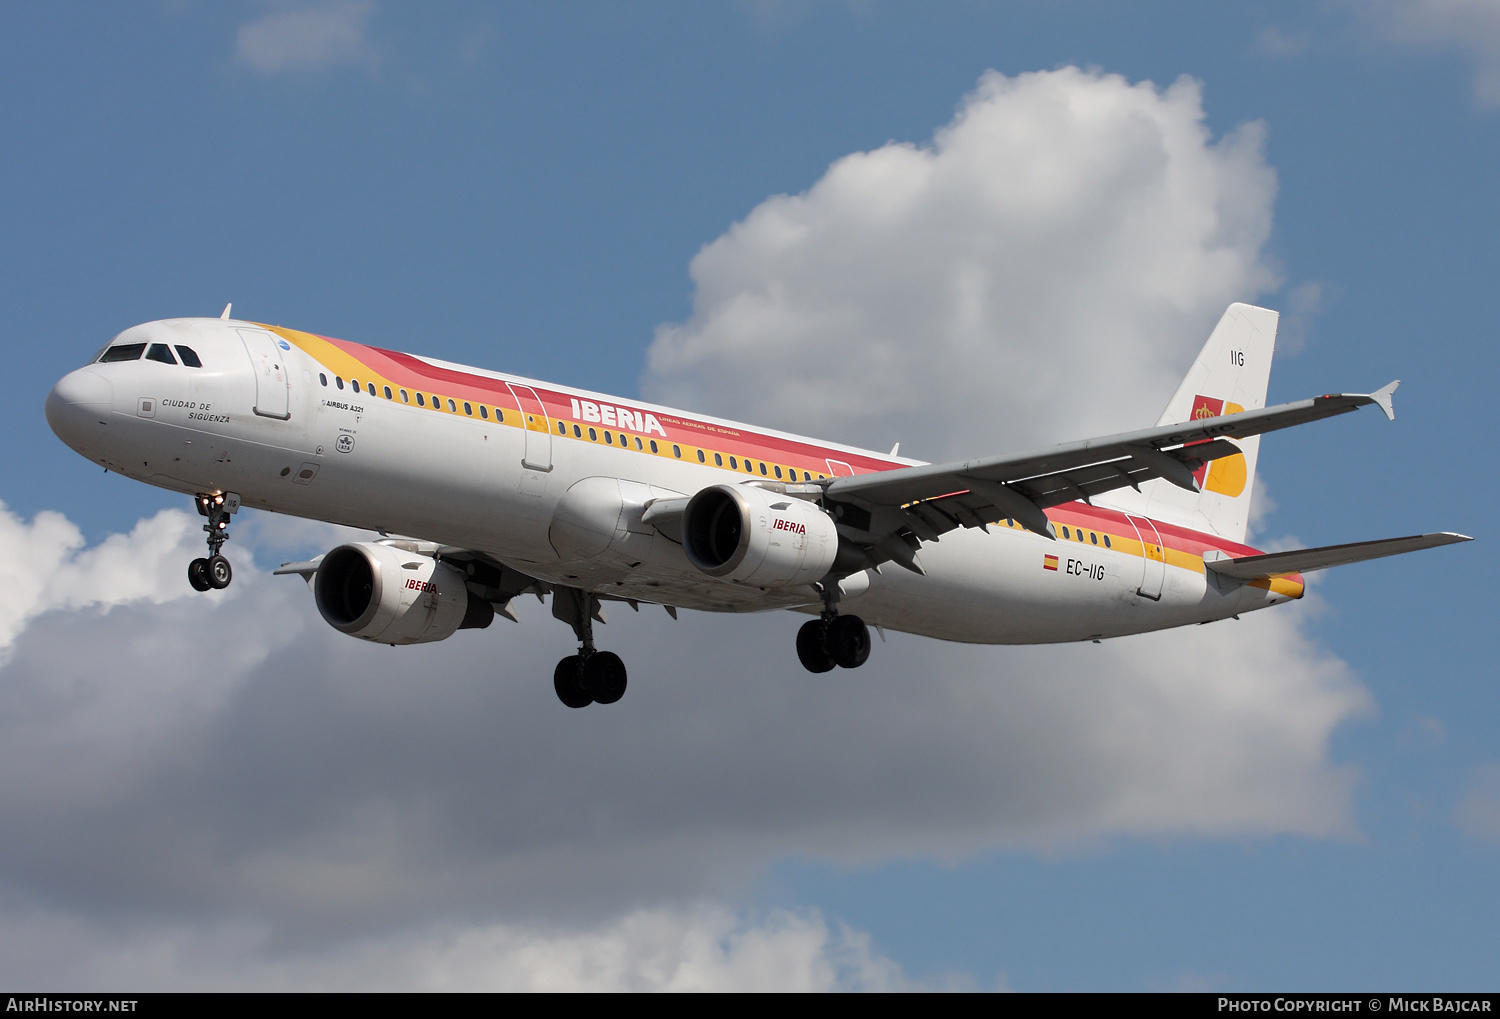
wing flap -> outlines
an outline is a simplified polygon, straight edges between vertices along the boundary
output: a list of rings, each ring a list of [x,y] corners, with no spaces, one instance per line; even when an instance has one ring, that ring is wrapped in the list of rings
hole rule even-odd
[[[967,474],[955,476],[954,482],[969,486],[967,491],[952,492],[902,506],[903,517],[921,539],[933,540],[927,529],[939,535],[958,526],[977,527],[1002,519],[1015,519],[1031,530],[1052,537],[1044,509],[1074,500],[1090,501],[1094,496],[1163,476],[1157,468],[1133,456],[1006,484]],[[1239,452],[1233,443],[1220,439],[1156,455],[1177,465],[1188,477],[1205,462]]]
[[[1205,562],[1206,568],[1221,576],[1245,581],[1305,572],[1471,540],[1469,536],[1448,532],[1433,533],[1345,544]]]
[[[1388,409],[1394,384],[1371,394],[1333,394],[1276,406],[1077,442],[1022,454],[918,466],[831,479],[826,491],[830,500],[851,499],[873,506],[899,507],[952,494],[968,486],[966,480],[999,483],[1044,508],[1159,477],[1192,488],[1191,473],[1205,462],[1239,452],[1226,438],[1245,438],[1354,411],[1369,404]],[[1001,515],[1019,519],[1018,514],[1008,512]]]

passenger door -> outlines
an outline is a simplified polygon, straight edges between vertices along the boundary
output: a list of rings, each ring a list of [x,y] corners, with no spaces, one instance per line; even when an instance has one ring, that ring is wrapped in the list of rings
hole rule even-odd
[[[290,376],[286,357],[291,345],[263,330],[237,329],[250,360],[256,383],[256,398],[254,409],[256,415],[283,420],[290,419],[289,400]]]

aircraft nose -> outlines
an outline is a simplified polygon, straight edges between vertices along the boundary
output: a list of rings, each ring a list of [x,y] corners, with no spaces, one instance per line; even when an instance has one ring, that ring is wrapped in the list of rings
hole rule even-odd
[[[59,380],[48,395],[45,404],[45,415],[55,434],[72,448],[81,452],[96,439],[102,428],[106,426],[113,411],[113,393],[109,381],[97,372],[86,368],[73,371]]]

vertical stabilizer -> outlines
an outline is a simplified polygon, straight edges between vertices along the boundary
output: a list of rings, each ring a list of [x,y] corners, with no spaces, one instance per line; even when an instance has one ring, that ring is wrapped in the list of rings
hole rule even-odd
[[[1214,330],[1184,380],[1157,422],[1158,426],[1264,408],[1279,316],[1275,311],[1237,303],[1230,306]],[[1127,489],[1095,500],[1125,511],[1206,531],[1239,543],[1246,535],[1260,436],[1234,441],[1243,452],[1212,462],[1195,475],[1202,491],[1196,494],[1160,480],[1143,484],[1139,494]]]

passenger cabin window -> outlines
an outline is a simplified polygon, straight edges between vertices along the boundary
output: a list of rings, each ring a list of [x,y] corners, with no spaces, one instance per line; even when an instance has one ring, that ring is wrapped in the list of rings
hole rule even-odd
[[[403,389],[399,390],[400,397],[403,403],[409,403],[409,400],[407,391]]]
[[[416,401],[418,406],[425,406],[424,397],[422,393],[418,392],[416,394]]]
[[[607,444],[613,444],[613,438],[611,432],[605,429],[604,433],[605,440]]]
[[[146,343],[133,343],[114,346],[107,348],[98,359],[98,363],[108,363],[139,360],[146,348]]]
[[[705,462],[705,455],[703,450],[699,449],[697,452],[697,458],[700,463]]]
[[[357,393],[361,392],[361,385],[357,379],[351,379],[350,384],[354,392]]]
[[[1070,539],[1071,537],[1068,527],[1064,526],[1062,529],[1064,539]]]
[[[1097,545],[1099,542],[1097,533],[1093,532],[1090,532],[1090,536],[1092,544]]]
[[[328,381],[327,377],[325,373],[320,372],[319,375],[320,384],[325,387],[328,385]]]
[[[655,440],[650,440],[650,448],[652,453],[654,454],[658,452],[658,446]]]
[[[782,469],[779,465],[774,467],[774,473],[775,477],[779,479],[782,478]]]
[[[731,469],[738,470],[738,465],[737,460],[735,456],[730,456],[729,462]]]
[[[470,403],[466,401],[463,405],[464,407],[464,411],[467,416],[472,416],[473,412],[472,407]]]
[[[1110,539],[1107,533],[1104,537],[1104,544],[1107,549],[1112,547]]]
[[[452,398],[447,399],[448,407],[448,411],[456,413],[457,409],[455,402]]]
[[[374,383],[367,383],[366,387],[368,395],[373,396],[377,395],[376,392],[376,387]]]
[[[590,440],[596,442],[598,438],[597,432],[594,428],[590,427],[588,431]]]
[[[672,448],[675,457],[679,459],[681,458],[681,453],[680,446],[674,444]]]
[[[383,391],[384,397],[388,400],[392,400],[393,396],[392,389],[388,386],[384,386]]]
[[[714,455],[714,459],[716,466],[723,467],[723,460],[722,455],[716,452]]]
[[[202,368],[202,363],[197,354],[191,348],[181,345],[176,345],[175,349],[183,365],[194,368]]]
[[[171,365],[176,366],[177,362],[167,344],[151,344],[147,350],[145,356],[146,359],[152,360]]]
[[[336,388],[342,391],[345,387],[344,382],[341,377],[335,375],[335,380]]]
[[[643,446],[641,438],[639,436],[635,436],[634,439],[635,446],[637,450],[643,450]]]
[[[759,470],[762,475],[767,475],[767,466],[763,461],[759,465]]]
[[[581,437],[581,430],[579,425],[575,424],[572,426],[573,430],[574,437],[577,438]]]

